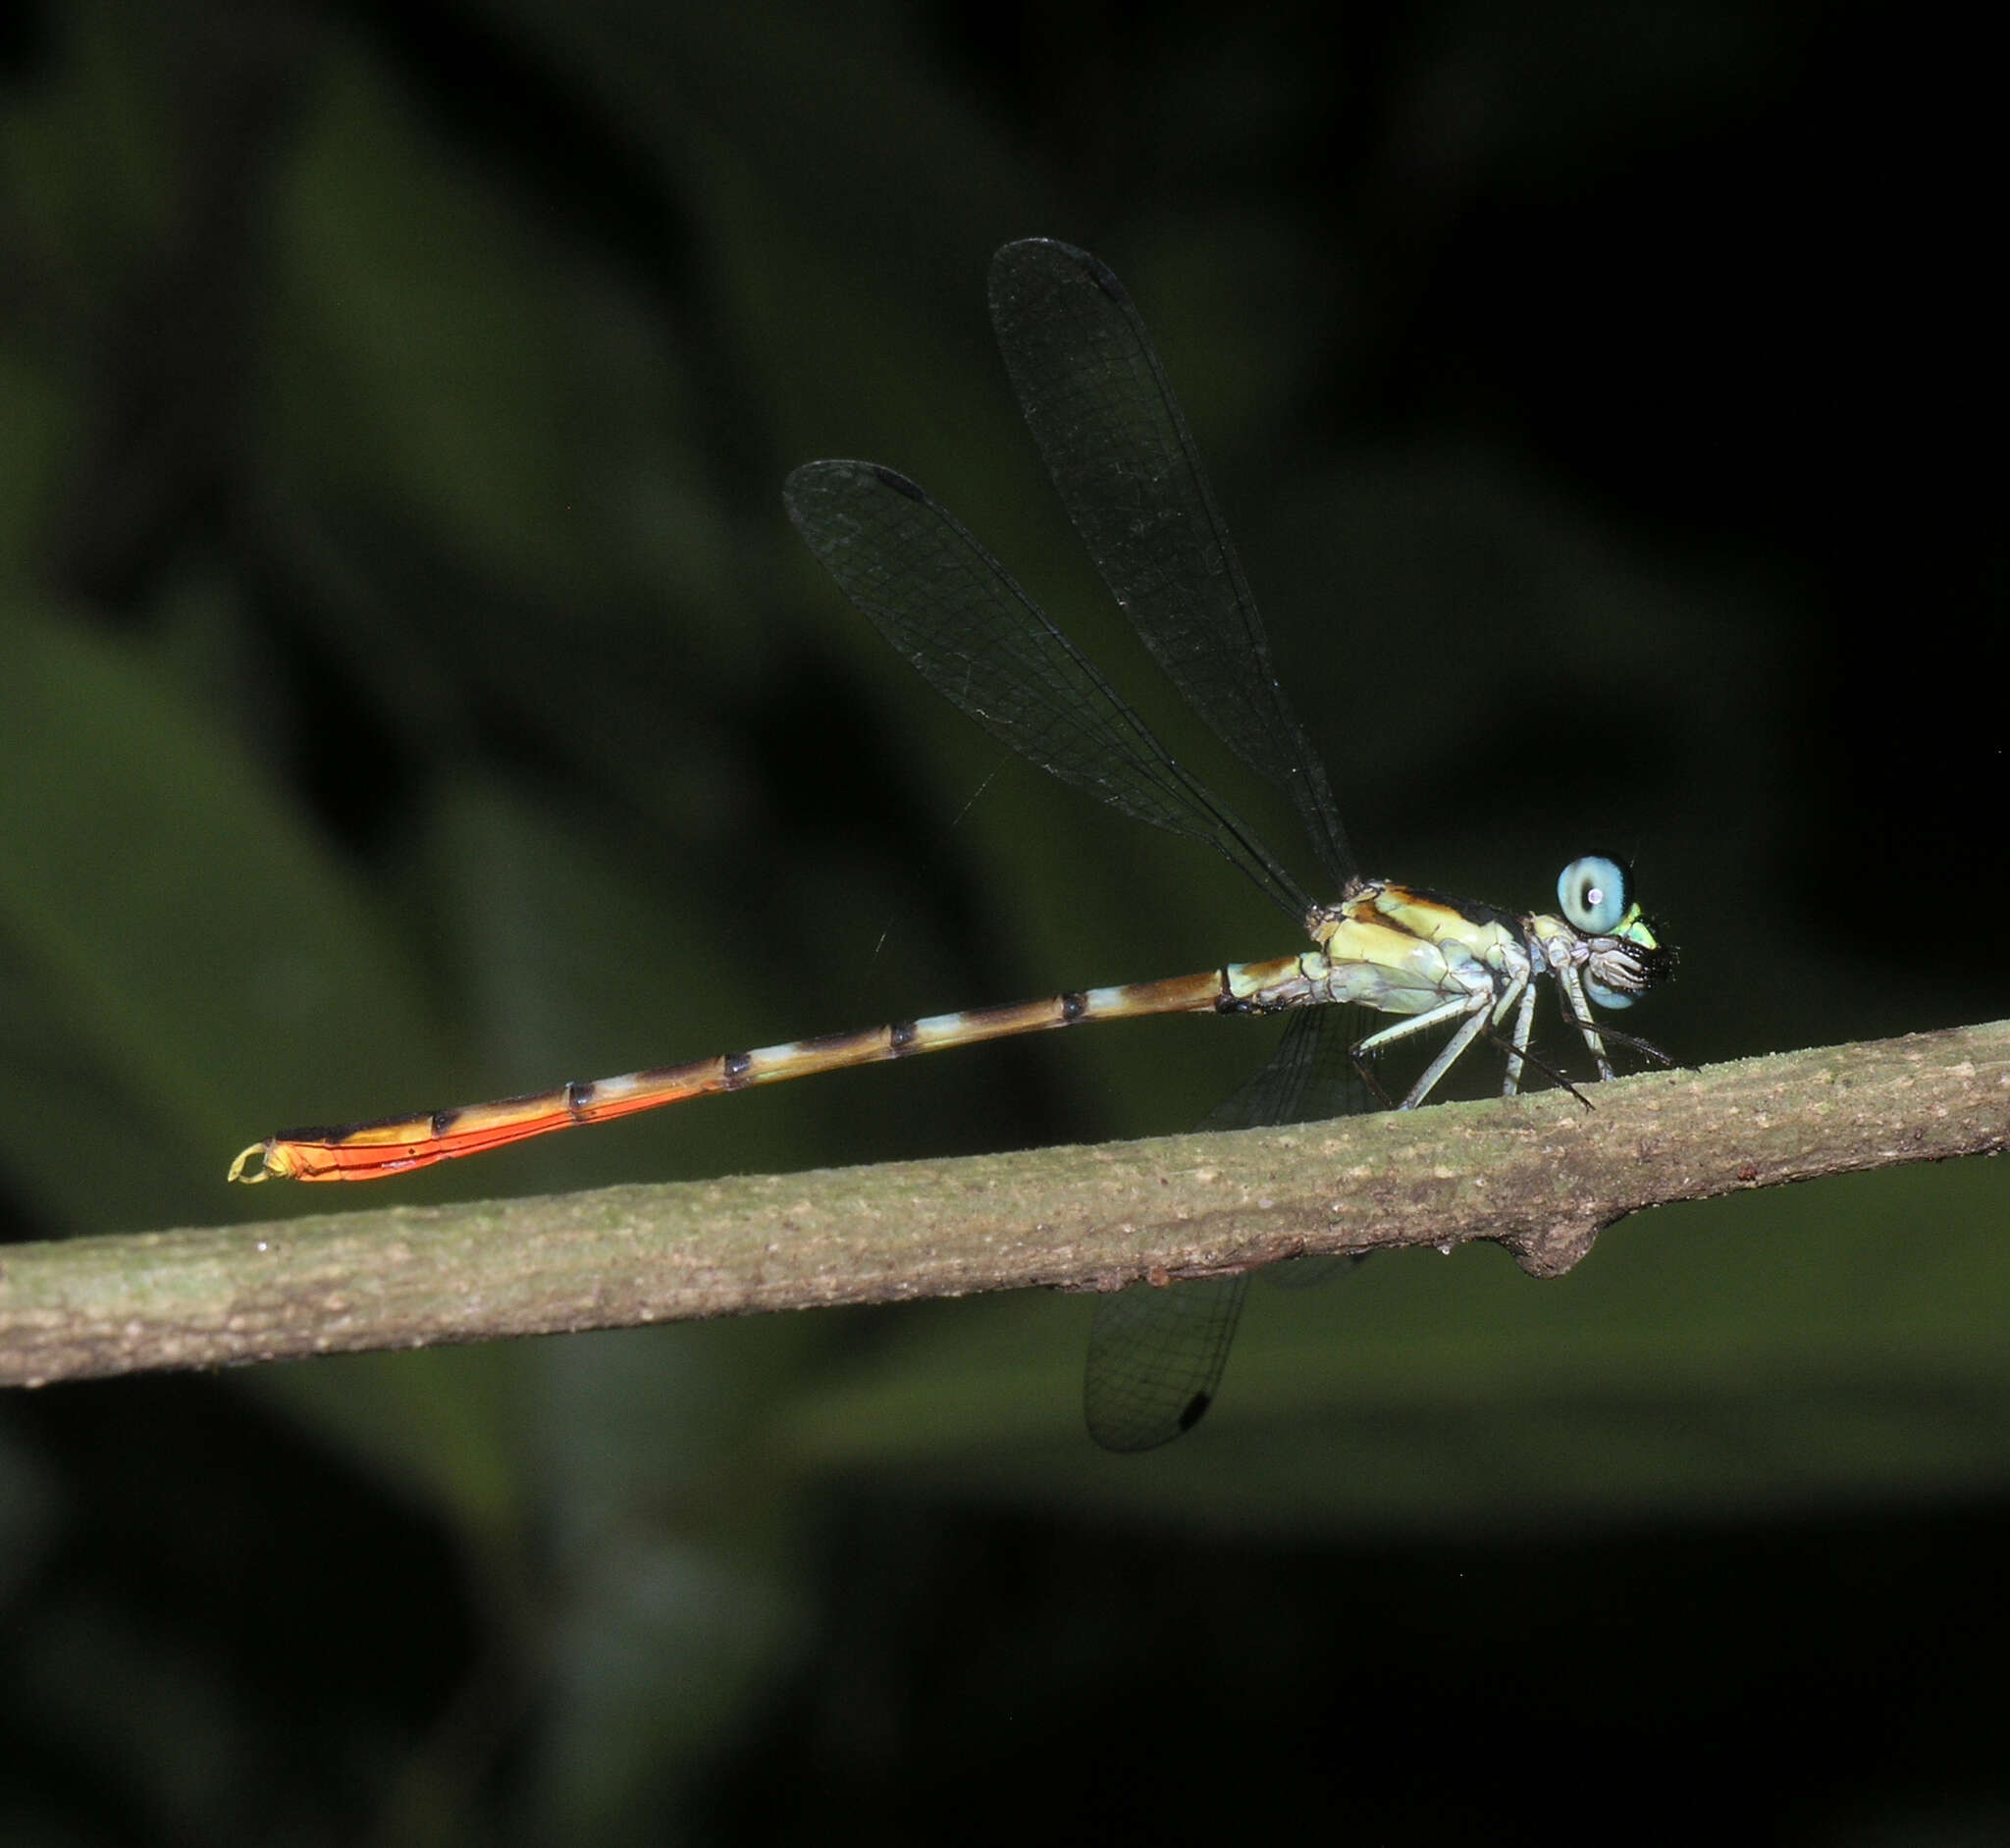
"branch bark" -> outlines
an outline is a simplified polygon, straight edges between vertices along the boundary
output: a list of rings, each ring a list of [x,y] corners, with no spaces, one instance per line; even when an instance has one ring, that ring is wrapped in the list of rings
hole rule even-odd
[[[1646,1206],[1916,1161],[1999,1152],[2010,1140],[2010,1022],[1616,1081],[1592,1087],[1593,1111],[1560,1092],[1300,1126],[785,1175],[744,1177],[438,1207],[392,1206],[225,1227],[23,1244],[0,1249],[0,1383],[13,1384],[633,1325],[741,1313],[1039,1286],[1098,1290],[1232,1271],[1295,1255],[1496,1240],[1534,1276],[1560,1276],[1584,1256],[1604,1227]]]

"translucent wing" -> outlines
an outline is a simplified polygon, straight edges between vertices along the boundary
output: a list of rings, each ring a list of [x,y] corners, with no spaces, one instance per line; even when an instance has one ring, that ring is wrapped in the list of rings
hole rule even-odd
[[[1084,1415],[1091,1438],[1105,1450],[1127,1453],[1154,1449],[1189,1431],[1204,1414],[1215,1396],[1250,1282],[1245,1275],[1198,1280],[1158,1288],[1141,1285],[1099,1298],[1091,1325],[1084,1380]]]
[[[1085,1423],[1097,1444],[1110,1451],[1137,1452],[1157,1448],[1194,1427],[1215,1399],[1246,1295],[1248,1275],[1179,1283],[1163,1288],[1141,1285],[1099,1298],[1091,1325],[1084,1393]],[[1371,1101],[1348,1054],[1356,1034],[1352,1009],[1318,1006],[1294,1014],[1272,1057],[1201,1122],[1205,1131],[1316,1121],[1368,1108]],[[1308,1286],[1353,1266],[1353,1258],[1314,1256],[1267,1267],[1262,1274],[1287,1287]]]
[[[791,518],[807,544],[852,602],[929,683],[998,739],[1056,776],[1132,817],[1210,845],[1233,862],[1295,918],[1302,919],[1311,902],[1300,886],[1223,802],[1183,766],[1088,660],[967,529],[920,487],[892,470],[865,461],[811,462],[790,473],[783,496]]]
[[[1270,1058],[1200,1122],[1201,1131],[1218,1131],[1306,1123],[1363,1113],[1377,1106],[1349,1054],[1363,1030],[1358,1008],[1329,1005],[1307,1008],[1293,1015]]]
[[[1106,585],[1169,678],[1226,744],[1255,770],[1291,795],[1337,893],[1356,871],[1323,768],[1274,674],[1266,632],[1171,386],[1136,306],[1119,281],[1096,257],[1060,241],[1030,239],[1005,245],[993,258],[989,293],[994,327],[1016,393],[1054,485]]]

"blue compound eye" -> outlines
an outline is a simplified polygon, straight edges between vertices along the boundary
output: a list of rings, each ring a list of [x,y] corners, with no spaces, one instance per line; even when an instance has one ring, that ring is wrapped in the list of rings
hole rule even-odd
[[[1610,935],[1625,917],[1629,903],[1627,873],[1620,864],[1607,856],[1592,855],[1573,861],[1560,874],[1557,891],[1565,921],[1576,929],[1590,935]]]

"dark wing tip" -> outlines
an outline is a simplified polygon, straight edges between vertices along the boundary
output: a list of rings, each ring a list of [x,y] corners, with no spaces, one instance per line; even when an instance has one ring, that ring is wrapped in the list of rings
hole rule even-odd
[[[1125,288],[1113,271],[1093,254],[1081,250],[1070,250],[1079,266],[1091,282],[1117,304],[1129,307],[1131,299]]]
[[[1130,1404],[1100,1408],[1088,1403],[1084,1407],[1089,1435],[1100,1449],[1117,1454],[1137,1454],[1161,1448],[1195,1428],[1213,1404],[1214,1392],[1198,1390],[1174,1415]]]
[[[927,497],[924,490],[911,479],[892,468],[876,464],[868,464],[869,471],[881,485],[918,502],[926,502]]]
[[[915,502],[927,503],[928,496],[919,485],[895,469],[868,461],[844,459],[825,459],[802,463],[788,473],[783,486],[783,505],[800,529],[815,519],[817,510],[833,500],[841,500],[863,483],[875,483]]]

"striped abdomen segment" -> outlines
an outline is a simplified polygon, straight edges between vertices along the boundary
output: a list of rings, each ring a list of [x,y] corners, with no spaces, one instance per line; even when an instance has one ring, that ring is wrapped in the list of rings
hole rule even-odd
[[[1150,982],[1085,990],[993,1008],[948,1014],[753,1050],[594,1082],[575,1082],[545,1092],[413,1116],[283,1132],[241,1152],[228,1178],[249,1184],[273,1178],[311,1181],[368,1180],[397,1174],[575,1126],[601,1122],[709,1094],[1008,1036],[1091,1022],[1177,1012],[1247,1011],[1295,1005],[1311,997],[1303,965],[1324,960],[1315,955],[1228,968]]]

